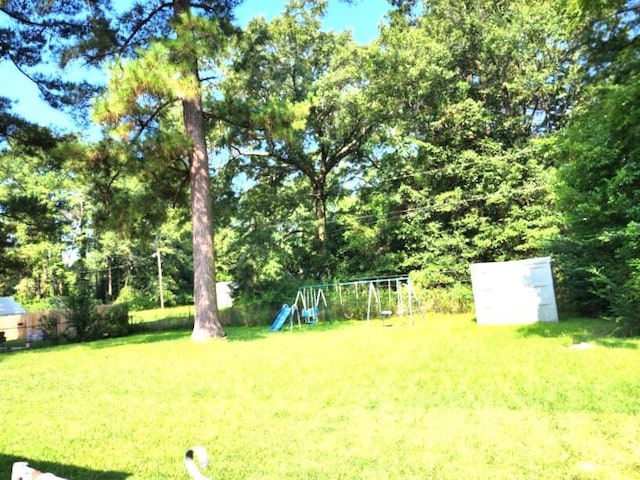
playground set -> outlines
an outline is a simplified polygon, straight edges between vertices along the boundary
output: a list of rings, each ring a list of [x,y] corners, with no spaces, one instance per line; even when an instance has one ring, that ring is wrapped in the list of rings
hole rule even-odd
[[[384,325],[389,325],[389,319],[393,316],[408,316],[411,327],[414,323],[414,313],[424,317],[419,299],[408,276],[362,279],[345,282],[305,286],[298,289],[295,299],[291,304],[284,304],[270,327],[270,331],[280,331],[288,321],[290,330],[296,322],[300,328],[302,324],[314,324],[321,320],[332,320],[333,318],[360,319],[368,321],[372,318],[381,318]]]

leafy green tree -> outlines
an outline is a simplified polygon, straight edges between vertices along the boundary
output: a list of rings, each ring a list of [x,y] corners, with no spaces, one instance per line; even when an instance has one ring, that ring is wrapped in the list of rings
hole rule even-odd
[[[559,166],[559,204],[564,217],[563,233],[555,247],[563,269],[562,286],[567,289],[569,305],[580,313],[592,315],[604,314],[615,318],[634,333],[640,332],[640,318],[637,313],[640,276],[638,260],[640,240],[640,212],[637,207],[640,173],[636,133],[640,116],[636,104],[640,98],[639,83],[634,78],[630,84],[604,86],[599,89],[587,107],[576,113],[575,119],[561,137],[558,152]]]
[[[310,215],[309,205],[301,205],[301,200],[308,191],[306,185],[294,184],[283,185],[278,182],[264,182],[257,184],[240,196],[238,213],[233,220],[231,229],[225,230],[226,234],[222,252],[230,265],[229,272],[242,302],[254,304],[265,304],[271,307],[277,307],[282,304],[282,297],[287,298],[295,288],[292,284],[301,278],[312,278],[315,264],[313,247],[314,231],[313,219]]]
[[[72,178],[65,170],[66,159],[74,154],[74,139],[57,136],[45,128],[33,125],[8,115],[4,119],[13,118],[13,122],[5,125],[3,147],[0,153],[0,168],[3,180],[0,184],[0,229],[2,237],[1,259],[2,275],[1,281],[3,294],[11,294],[16,287],[26,304],[39,301],[46,302],[63,293],[68,283],[62,257],[65,241],[70,241],[74,233],[74,218],[69,215],[76,193]]]
[[[566,21],[553,2],[465,2],[462,9],[458,1],[436,0],[424,3],[423,9],[402,8],[392,15],[390,25],[383,30],[373,62],[379,74],[373,81],[378,100],[389,108],[383,156],[361,190],[363,202],[375,208],[380,232],[379,253],[400,262],[404,270],[423,269],[433,285],[468,280],[468,265],[472,262],[519,258],[539,253],[544,247],[543,239],[553,235],[557,220],[547,207],[552,203],[550,162],[541,145],[532,140],[560,128],[579,86],[564,25]]]
[[[181,107],[184,138],[182,156],[188,159],[193,237],[195,323],[192,339],[199,340],[226,335],[219,322],[215,292],[215,276],[209,170],[202,104],[201,75],[207,59],[215,57],[216,51],[230,31],[229,22],[236,0],[212,0],[192,4],[190,0],[137,3],[124,10],[116,8],[107,0],[89,3],[78,1],[59,3],[21,2],[9,0],[2,7],[5,14],[18,23],[11,31],[22,39],[11,46],[32,45],[33,62],[38,63],[44,58],[37,55],[38,48],[47,47],[48,55],[65,63],[81,57],[90,65],[102,65],[107,59],[118,60],[123,75],[112,74],[112,81],[126,79],[120,92],[121,102],[112,101],[112,109],[103,109],[103,117],[114,123],[129,125],[134,122],[140,135],[160,118],[165,107],[177,102]],[[44,30],[48,34],[38,36]]]
[[[92,242],[87,267],[94,273],[99,297],[106,301],[111,301],[118,297],[121,288],[139,283],[156,294],[150,296],[144,307],[156,306],[157,302],[150,300],[158,295],[157,279],[153,274],[145,275],[146,271],[154,271],[154,265],[148,265],[156,236],[174,209],[185,213],[188,195],[185,187],[188,183],[188,167],[181,161],[162,163],[162,154],[150,144],[155,140],[145,138],[130,146],[109,138],[88,146],[88,151],[82,160],[69,166],[79,180],[88,187],[95,205],[92,217]],[[181,218],[185,225],[190,226],[189,214],[184,214]],[[155,168],[150,168],[152,162],[156,163]],[[193,285],[192,279],[187,285]]]
[[[348,33],[323,32],[321,23],[327,1],[295,1],[289,3],[281,15],[268,22],[261,18],[253,20],[234,49],[231,67],[226,71],[222,89],[225,99],[216,106],[226,113],[227,137],[235,158],[243,163],[245,172],[252,187],[246,198],[261,199],[260,190],[269,189],[280,199],[288,198],[286,191],[295,191],[299,197],[289,204],[289,221],[297,216],[293,214],[303,205],[310,210],[312,220],[284,227],[301,234],[295,237],[312,244],[316,262],[307,265],[309,277],[330,274],[326,244],[330,243],[327,226],[329,202],[335,200],[346,169],[361,164],[368,155],[368,141],[379,125],[374,104],[367,104],[366,49],[355,44]]]
[[[637,207],[640,172],[638,168],[639,156],[637,133],[640,119],[640,112],[637,107],[640,94],[640,84],[637,74],[640,56],[637,40],[640,6],[632,2],[611,2],[598,3],[578,2],[574,4],[580,13],[578,27],[583,43],[585,76],[591,83],[580,106],[574,110],[569,125],[557,138],[555,155],[558,166],[558,205],[563,217],[563,228],[554,248],[560,264],[560,285],[568,308],[586,315],[605,315],[617,321],[622,334],[637,334],[640,330],[640,318],[637,313],[640,281],[639,259],[640,212]]]
[[[47,67],[62,57],[68,45],[68,39],[77,35],[86,35],[92,32],[97,34],[104,26],[102,9],[104,2],[94,2],[90,4],[77,0],[71,0],[64,2],[47,2],[15,0],[3,0],[0,4],[0,61],[10,62],[26,80],[35,83],[42,98],[55,108],[72,107],[69,111],[74,114],[76,119],[81,120],[86,112],[91,97],[97,90],[96,86],[84,80],[75,81],[66,76],[59,75]],[[4,111],[9,114],[10,108],[5,105],[0,106],[0,122]]]
[[[635,73],[637,54],[637,46],[640,23],[640,6],[637,1],[623,0],[604,0],[595,2],[590,0],[569,0],[564,6],[565,10],[571,15],[572,21],[569,26],[572,33],[579,43],[580,63],[586,78],[591,82],[596,81],[618,81],[622,78]]]

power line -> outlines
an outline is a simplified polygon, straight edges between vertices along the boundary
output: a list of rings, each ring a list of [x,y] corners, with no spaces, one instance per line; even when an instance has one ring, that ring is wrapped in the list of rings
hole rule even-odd
[[[510,189],[510,195],[506,195],[502,193],[496,192],[464,198],[457,199],[435,204],[413,207],[405,209],[401,211],[391,212],[381,217],[374,214],[367,214],[355,216],[346,215],[353,221],[364,222],[371,219],[378,221],[387,221],[401,216],[406,217],[412,214],[423,212],[432,212],[449,209],[453,207],[474,202],[492,199],[500,200],[507,199],[520,195],[532,194],[547,189],[544,185],[539,185],[532,188]],[[290,223],[284,221],[278,222],[270,223],[258,229],[253,230],[253,233],[257,233],[266,232],[270,229],[279,229],[286,228]],[[326,220],[327,225],[332,224],[339,224],[341,219]],[[315,222],[315,218],[309,217],[301,221]]]
[[[529,195],[546,189],[546,186],[539,185],[532,188],[511,189],[508,193],[504,192],[495,192],[463,198],[450,199],[446,201],[408,208],[398,211],[393,211],[381,216],[372,213],[360,215],[351,215],[343,213],[338,213],[341,218],[327,220],[326,225],[339,225],[346,216],[351,222],[358,222],[367,226],[373,225],[378,222],[385,222],[393,219],[404,218],[423,212],[434,212],[446,210],[475,202],[493,199],[498,201],[510,199],[518,195]],[[446,171],[452,168],[459,169],[475,165],[482,165],[477,161],[471,160],[467,162],[450,164],[382,179],[378,179],[376,185],[422,176],[427,176]],[[129,260],[122,264],[107,266],[100,268],[86,269],[85,272],[89,274],[103,273],[110,269],[117,270],[134,269],[145,265],[141,259]],[[286,221],[272,222],[251,231],[255,234],[280,229],[286,229],[293,223]],[[317,219],[311,217],[300,219],[301,222],[313,222]],[[350,225],[343,225],[344,232],[348,229]],[[508,158],[504,154],[501,158]]]
[[[486,157],[479,155],[478,158],[464,162],[450,162],[443,165],[424,170],[418,170],[401,175],[381,179],[378,177],[375,178],[375,185],[378,185],[420,176],[428,176],[444,172],[451,169],[459,170],[471,166],[487,166],[491,163],[496,160],[504,161],[512,159],[512,156],[505,153],[503,154],[489,157],[492,162],[482,162]],[[359,176],[351,178],[357,178],[371,185],[374,183],[365,178]],[[522,158],[522,156],[516,154],[516,156]],[[513,165],[512,161],[509,165]],[[524,166],[522,163],[518,165]]]

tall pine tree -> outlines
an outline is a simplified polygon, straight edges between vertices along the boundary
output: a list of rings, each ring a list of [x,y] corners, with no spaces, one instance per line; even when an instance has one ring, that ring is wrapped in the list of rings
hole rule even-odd
[[[130,72],[146,61],[151,61],[143,75],[129,77],[134,84],[126,91],[131,94],[123,110],[109,112],[111,121],[117,123],[133,122],[136,131],[134,136],[140,139],[147,127],[151,127],[162,110],[176,102],[181,106],[190,175],[194,275],[195,323],[192,338],[198,340],[226,336],[219,320],[215,288],[215,273],[209,169],[202,103],[201,60],[216,50],[231,31],[232,10],[240,0],[205,0],[195,4],[188,0],[134,2],[125,10],[109,0],[86,2],[78,0],[50,2],[7,0],[0,8],[8,21],[0,37],[6,56],[37,82],[46,98],[52,103],[80,101],[79,93],[87,92],[86,85],[74,86],[40,74],[31,74],[27,70],[41,62],[55,60],[64,65],[80,58],[85,64],[101,66],[113,61]],[[167,88],[167,80],[173,80],[173,88]]]

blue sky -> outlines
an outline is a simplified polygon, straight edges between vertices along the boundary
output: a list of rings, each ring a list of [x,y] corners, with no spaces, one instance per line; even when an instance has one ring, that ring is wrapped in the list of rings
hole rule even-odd
[[[0,61],[0,95],[15,101],[13,111],[26,119],[43,125],[70,131],[75,129],[68,116],[51,108],[40,100],[37,88],[21,75],[17,71],[9,62]],[[388,0],[355,0],[352,5],[339,0],[329,0],[329,6],[324,22],[324,29],[339,32],[346,30],[351,30],[356,41],[363,43],[368,43],[377,35],[379,26],[389,8]],[[235,14],[239,25],[245,25],[249,19],[259,16],[264,16],[268,21],[281,11],[288,0],[244,0],[242,4],[236,9]]]
[[[387,0],[353,0],[351,5],[342,0],[330,0],[324,23],[325,29],[337,31],[351,30],[355,39],[361,43],[368,43],[377,35],[378,26],[390,7]],[[251,18],[262,15],[269,20],[278,13],[282,11],[288,0],[244,0],[235,12],[239,24],[244,25]]]

